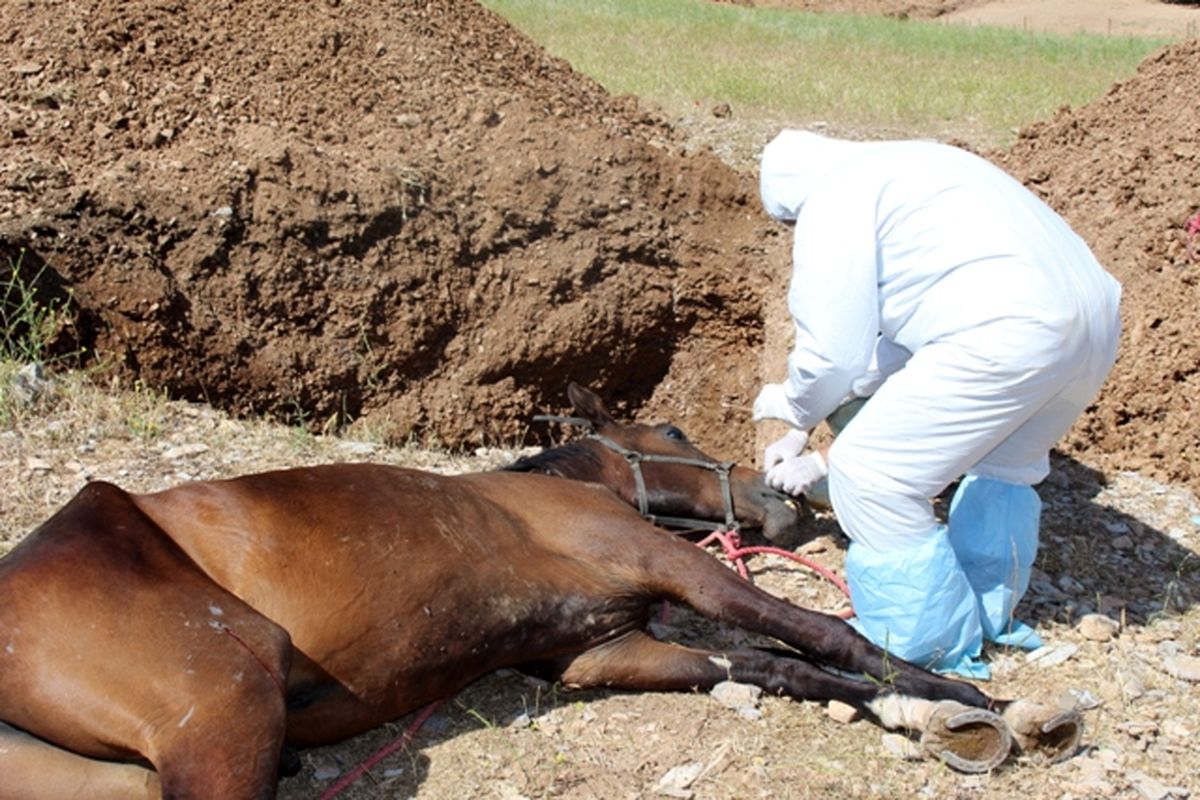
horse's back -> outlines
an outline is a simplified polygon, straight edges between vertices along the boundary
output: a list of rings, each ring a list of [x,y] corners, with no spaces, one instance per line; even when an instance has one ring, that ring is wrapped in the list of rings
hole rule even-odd
[[[134,503],[221,584],[231,588],[267,576],[284,584],[292,580],[352,581],[389,566],[393,558],[421,559],[431,570],[460,558],[492,557],[509,549],[568,550],[579,529],[644,524],[633,510],[600,485],[518,473],[490,472],[446,475],[388,465],[336,464],[253,474],[233,479],[186,484],[152,494],[134,496]],[[404,567],[410,571],[421,567],[408,562]]]

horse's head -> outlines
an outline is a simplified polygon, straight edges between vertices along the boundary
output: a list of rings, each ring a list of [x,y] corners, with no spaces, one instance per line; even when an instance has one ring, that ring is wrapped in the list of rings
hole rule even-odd
[[[674,425],[621,424],[616,421],[596,394],[572,382],[567,392],[578,417],[571,420],[589,428],[589,436],[514,462],[508,470],[542,472],[572,479],[603,483],[656,523],[674,527],[727,526],[760,529],[769,540],[788,547],[800,540],[802,511],[796,501],[766,486],[761,472],[713,459],[690,443],[684,433]]]

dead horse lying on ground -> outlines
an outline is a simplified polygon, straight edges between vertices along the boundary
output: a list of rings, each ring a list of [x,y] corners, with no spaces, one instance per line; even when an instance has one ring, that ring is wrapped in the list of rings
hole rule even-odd
[[[726,504],[707,469],[646,460],[639,482],[630,477],[629,452],[708,460],[674,426],[617,425],[594,394],[573,386],[571,398],[597,436],[526,463],[528,468],[607,480],[612,486],[509,471],[447,476],[387,466],[347,463],[187,484],[153,494],[131,494],[107,483],[93,482],[0,562],[0,721],[0,795],[6,798],[269,798],[275,795],[282,747],[330,743],[359,734],[458,691],[497,667],[525,668],[572,686],[694,691],[731,678],[799,699],[840,700],[864,709],[886,726],[921,730],[929,747],[959,769],[987,770],[1006,758],[1012,742],[1007,714],[1023,705],[994,702],[975,688],[891,658],[835,617],[799,608],[754,587],[702,550],[649,524],[631,507],[640,481],[653,511],[720,520]],[[657,641],[644,632],[651,606],[660,599],[689,605],[704,614],[775,638],[794,650],[710,652]],[[785,527],[788,510],[751,469],[728,472],[735,513],[748,526]],[[1055,753],[1073,750],[1082,728],[1078,715],[1040,708],[1017,741]]]

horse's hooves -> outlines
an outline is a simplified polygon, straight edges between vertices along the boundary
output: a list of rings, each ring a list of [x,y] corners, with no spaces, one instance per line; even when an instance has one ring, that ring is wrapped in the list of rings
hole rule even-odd
[[[1038,763],[1053,764],[1069,758],[1077,751],[1083,734],[1084,724],[1081,715],[1075,710],[1065,710],[1055,707],[1024,701],[1016,701],[1005,709],[1003,716],[1011,731],[1021,754]]]
[[[1006,759],[1012,747],[1012,738],[1008,727],[999,715],[982,709],[968,707],[953,701],[942,701],[935,706],[921,738],[922,748],[954,769],[966,773],[982,773],[992,770]]]

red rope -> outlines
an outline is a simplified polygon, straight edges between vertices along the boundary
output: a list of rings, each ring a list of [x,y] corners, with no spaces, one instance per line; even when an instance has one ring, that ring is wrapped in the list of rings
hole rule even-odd
[[[699,542],[697,546],[704,547],[714,540],[720,543],[727,559],[732,562],[743,579],[749,580],[749,572],[744,562],[744,556],[755,554],[771,554],[783,557],[799,563],[824,577],[838,588],[848,597],[849,591],[847,584],[831,570],[817,563],[790,551],[775,547],[763,546],[742,547],[740,535],[736,530],[728,531],[717,530]],[[836,614],[845,619],[854,616],[853,609],[845,609]]]
[[[1199,212],[1189,220],[1186,230],[1187,238],[1187,255],[1193,260],[1200,260],[1200,254],[1195,247],[1195,238],[1200,235],[1200,212]]]
[[[378,751],[340,779],[320,796],[320,800],[329,800],[356,781],[371,768],[388,756],[407,745],[427,720],[445,701],[440,700],[429,704],[421,710],[417,717],[399,737]]]

